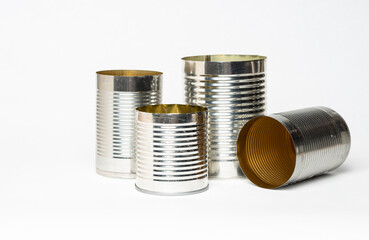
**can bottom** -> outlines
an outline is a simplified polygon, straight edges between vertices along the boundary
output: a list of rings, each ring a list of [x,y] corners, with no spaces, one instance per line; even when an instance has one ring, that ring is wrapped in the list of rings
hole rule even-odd
[[[199,190],[192,191],[186,192],[175,192],[171,193],[159,192],[147,190],[140,188],[135,184],[135,188],[139,191],[146,194],[156,195],[163,196],[180,196],[196,194],[204,192],[208,190],[209,186],[208,184],[206,187]]]
[[[106,177],[130,179],[135,178],[136,175],[135,172],[133,160],[132,158],[119,159],[113,158],[108,158],[97,155],[96,158],[96,172],[101,175]]]
[[[178,179],[175,181],[159,181],[152,179],[143,179],[138,173],[135,184],[137,188],[145,192],[158,195],[184,195],[196,193],[208,188],[209,183],[207,176],[201,179],[197,179],[186,181],[179,181]]]
[[[211,161],[210,159],[209,164],[209,178],[214,179],[224,179],[241,178],[245,178],[245,176],[241,169],[238,161]]]
[[[101,169],[96,168],[96,173],[103,176],[113,178],[117,178],[130,179],[134,179],[136,175],[131,173],[126,173],[114,172],[99,170]]]

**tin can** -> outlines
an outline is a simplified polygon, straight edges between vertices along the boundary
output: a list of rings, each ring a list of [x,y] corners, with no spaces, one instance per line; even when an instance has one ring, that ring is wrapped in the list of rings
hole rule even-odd
[[[110,177],[127,178],[135,178],[134,141],[134,133],[135,109],[140,106],[161,103],[162,73],[154,71],[134,70],[108,70],[97,72],[97,139],[96,162],[96,170],[99,174]]]
[[[238,148],[238,157],[242,169],[245,174],[252,182],[261,187],[271,189],[280,187],[316,176],[333,170],[339,167],[347,158],[350,148],[351,141],[349,129],[343,118],[336,112],[330,108],[322,107],[309,108],[275,114],[268,116],[257,117],[247,122],[240,132],[237,144]]]
[[[179,195],[195,193],[203,191],[208,188],[207,138],[207,109],[199,106],[183,105],[174,104],[166,105],[150,105],[137,108],[136,115],[136,155],[137,165],[136,188],[141,191],[147,193],[163,195]]]
[[[253,117],[263,115],[265,110],[265,65],[266,57],[251,55],[204,55],[202,56],[194,56],[181,58],[184,62],[185,94],[185,100],[187,104],[193,104],[207,107],[209,112],[209,176],[217,178],[231,178],[244,176],[240,168],[237,158],[236,142],[240,130],[245,123]]]

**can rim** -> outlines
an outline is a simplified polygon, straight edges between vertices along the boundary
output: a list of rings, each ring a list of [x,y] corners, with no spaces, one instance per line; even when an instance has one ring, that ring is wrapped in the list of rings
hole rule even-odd
[[[264,56],[256,55],[244,55],[220,54],[217,54],[213,55],[199,55],[183,57],[182,60],[186,61],[203,62],[246,62],[253,61],[264,60],[268,57]]]
[[[209,110],[205,107],[196,105],[192,105],[186,104],[188,105],[182,104],[157,104],[155,105],[147,105],[136,108],[137,111],[145,113],[166,114],[192,114],[206,111]]]
[[[258,186],[269,189],[274,189],[285,185],[291,178],[295,170],[297,157],[296,152],[296,147],[294,139],[287,127],[281,122],[271,116],[260,116],[252,119],[244,125],[239,134],[237,142],[237,156],[242,170],[249,180]],[[267,122],[262,123],[258,128],[263,128],[269,132],[268,135],[262,134],[258,131],[252,131],[255,133],[250,133],[251,130],[259,120],[266,120]],[[247,149],[250,149],[250,144],[252,144],[252,153],[246,154]],[[270,165],[273,161],[279,168],[272,168]],[[270,122],[274,122],[274,126],[270,127]],[[259,149],[262,154],[258,153],[255,149]]]
[[[130,77],[136,77],[151,76],[162,75],[163,73],[158,71],[146,70],[135,70],[123,69],[119,69],[117,70],[105,70],[97,71],[96,74],[101,75],[113,76]]]

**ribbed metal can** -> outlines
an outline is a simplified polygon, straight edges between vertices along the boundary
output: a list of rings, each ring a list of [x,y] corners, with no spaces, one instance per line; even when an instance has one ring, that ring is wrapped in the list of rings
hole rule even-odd
[[[97,139],[96,162],[96,170],[99,174],[110,177],[131,178],[135,178],[134,137],[135,108],[141,106],[161,103],[162,79],[162,73],[154,71],[134,70],[109,70],[97,72]]]
[[[184,62],[185,96],[185,100],[187,104],[193,104],[207,107],[209,112],[209,176],[217,178],[231,178],[244,176],[239,166],[237,155],[236,144],[239,131],[248,120],[256,116],[263,115],[265,108],[265,65],[266,57],[251,55],[204,55],[202,56],[194,56],[181,58]]]
[[[349,129],[343,118],[336,112],[330,108],[322,107],[309,108],[275,114],[268,116],[257,117],[247,122],[240,132],[237,145],[238,149],[238,156],[242,170],[249,179],[258,186],[271,189],[283,186],[334,170],[340,166],[347,158],[350,148],[351,141]]]
[[[171,105],[152,105],[137,108],[136,115],[136,157],[137,163],[136,188],[141,191],[147,193],[163,195],[180,195],[196,193],[208,189],[208,183],[207,142],[207,109],[199,106],[169,104]]]

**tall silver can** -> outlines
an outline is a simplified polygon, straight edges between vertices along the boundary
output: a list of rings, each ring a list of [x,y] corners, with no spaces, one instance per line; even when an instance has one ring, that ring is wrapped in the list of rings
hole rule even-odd
[[[206,190],[208,186],[207,142],[207,109],[200,106],[169,104],[171,105],[154,105],[141,107],[137,108],[136,115],[136,153],[137,165],[136,188],[142,192],[163,195],[179,195],[195,193]]]
[[[97,140],[96,163],[96,170],[99,174],[110,177],[129,178],[134,178],[136,173],[134,154],[134,133],[135,111],[136,107],[152,104],[157,104],[161,103],[162,82],[162,73],[154,71],[134,70],[109,70],[97,72]]]
[[[266,188],[277,188],[322,174],[333,170],[339,167],[347,158],[350,148],[351,141],[349,129],[343,118],[336,112],[330,108],[322,107],[309,108],[275,114],[268,116],[257,117],[247,122],[240,132],[238,140],[238,156],[242,169],[247,177],[258,186]]]
[[[187,104],[194,104],[207,107],[209,112],[209,176],[219,178],[231,178],[244,176],[241,170],[237,159],[236,144],[239,131],[248,120],[256,116],[263,115],[265,110],[265,65],[266,57],[251,55],[204,55],[202,56],[193,56],[181,58],[184,62],[185,94],[185,100]]]

